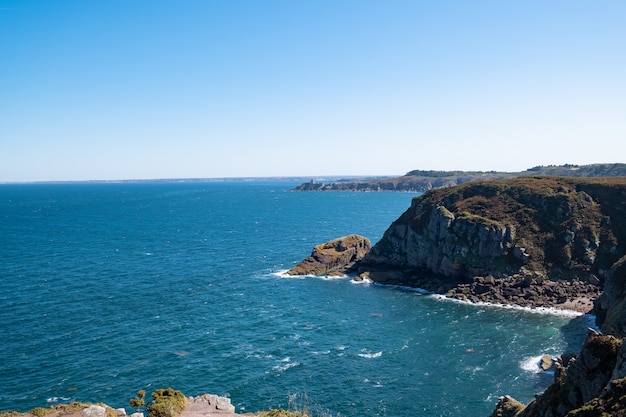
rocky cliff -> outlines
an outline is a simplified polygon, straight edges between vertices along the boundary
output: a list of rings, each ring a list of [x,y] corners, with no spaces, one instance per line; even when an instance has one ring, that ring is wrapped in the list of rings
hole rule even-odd
[[[589,337],[576,358],[560,358],[556,366],[555,382],[526,406],[508,396],[501,396],[492,417],[595,417],[626,416],[626,344],[619,338],[590,331]]]
[[[603,331],[623,337],[626,337],[626,255],[613,265],[607,276],[602,295],[596,303],[596,307],[595,311],[598,323],[602,326]]]
[[[359,265],[360,270],[375,281],[422,287],[437,291],[453,289],[452,295],[461,295],[460,286],[465,285],[467,295],[491,294],[487,301],[517,297],[519,301],[532,299],[535,294],[550,294],[548,305],[559,301],[566,302],[576,292],[587,291],[594,298],[612,267],[626,252],[626,178],[523,177],[519,178],[470,183],[448,188],[434,189],[414,199],[409,209],[395,221]],[[549,289],[551,281],[562,281],[568,284]],[[616,302],[611,298],[604,303],[606,308]],[[428,279],[434,273],[439,280]],[[395,271],[390,279],[389,271]],[[524,288],[536,288],[530,292]]]

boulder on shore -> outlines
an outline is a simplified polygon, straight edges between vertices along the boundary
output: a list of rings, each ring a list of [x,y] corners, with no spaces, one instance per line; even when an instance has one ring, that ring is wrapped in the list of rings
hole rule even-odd
[[[287,275],[298,276],[311,275],[341,276],[345,273],[367,254],[371,248],[371,242],[366,238],[359,235],[354,234],[345,236],[314,247],[311,255],[294,267],[287,271]]]

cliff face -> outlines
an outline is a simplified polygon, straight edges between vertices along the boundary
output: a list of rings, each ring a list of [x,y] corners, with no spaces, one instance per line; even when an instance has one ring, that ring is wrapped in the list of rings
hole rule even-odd
[[[560,359],[555,372],[555,381],[547,390],[526,406],[521,404],[508,396],[501,397],[492,417],[506,416],[525,417],[569,417],[626,416],[626,344],[616,337],[591,333],[578,356],[566,362]]]
[[[554,279],[578,280],[599,284],[613,264],[626,253],[626,177],[610,178],[581,179],[558,177],[526,177],[466,184],[455,187],[432,190],[414,199],[410,208],[390,226],[383,237],[363,260],[361,265],[364,270],[370,270],[394,268],[409,271],[423,270],[443,276],[455,282],[469,281],[475,276],[493,275],[497,277],[510,276],[516,274]],[[407,286],[412,284],[410,274],[405,277]]]
[[[602,326],[603,331],[623,337],[626,337],[626,255],[613,265],[607,276],[602,295],[596,303],[596,312],[598,324]]]

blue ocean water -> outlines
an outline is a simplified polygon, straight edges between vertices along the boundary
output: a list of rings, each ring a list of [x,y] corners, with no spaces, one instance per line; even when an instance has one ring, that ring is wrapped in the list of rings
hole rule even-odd
[[[24,410],[57,402],[99,400],[115,407],[126,407],[137,390],[173,387],[189,395],[208,393],[229,396],[239,413],[288,406],[290,396],[306,396],[308,407],[336,416],[488,416],[500,395],[509,394],[526,403],[547,386],[552,376],[535,372],[537,356],[579,350],[590,322],[587,316],[572,317],[458,303],[400,288],[352,283],[349,279],[285,278],[279,274],[310,254],[313,245],[350,233],[361,233],[376,243],[389,225],[409,206],[412,193],[300,193],[287,191],[297,183],[276,181],[234,182],[176,182],[0,185],[0,405],[0,409]]]

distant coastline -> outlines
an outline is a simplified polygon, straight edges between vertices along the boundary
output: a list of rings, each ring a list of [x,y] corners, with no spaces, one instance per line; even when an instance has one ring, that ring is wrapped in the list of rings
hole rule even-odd
[[[519,177],[548,176],[591,177],[626,176],[626,164],[620,163],[580,165],[571,164],[543,166],[537,166],[521,172],[473,171],[451,171],[413,170],[400,177],[391,177],[350,181],[334,181],[330,180],[322,181],[312,179],[294,188],[293,191],[391,191],[424,192],[434,188],[448,187],[481,180],[509,179]]]

